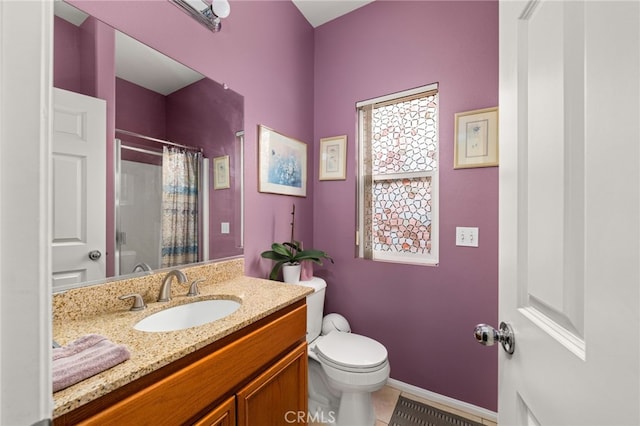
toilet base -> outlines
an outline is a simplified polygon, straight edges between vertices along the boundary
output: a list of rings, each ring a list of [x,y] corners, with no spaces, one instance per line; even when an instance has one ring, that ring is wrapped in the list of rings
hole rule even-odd
[[[314,358],[309,358],[308,363],[308,373],[309,395],[308,403],[309,421],[322,424],[328,426],[336,426],[336,421],[340,398],[340,392],[334,389],[330,386],[324,373],[319,363]]]
[[[365,385],[360,384],[355,386],[344,383],[338,383],[327,375],[322,366],[317,360],[310,356],[308,365],[309,395],[308,409],[310,421],[329,426],[374,426],[376,422],[371,393],[383,387],[389,375],[389,369],[388,365],[379,373],[379,377],[375,375],[371,377],[371,381]]]
[[[370,392],[348,392],[344,391],[341,396],[336,426],[375,426],[375,416]]]
[[[376,420],[370,393],[356,393],[344,392],[341,396],[339,406],[337,409],[311,398],[309,400],[308,410],[309,412],[309,421],[322,424],[324,426],[374,426]]]

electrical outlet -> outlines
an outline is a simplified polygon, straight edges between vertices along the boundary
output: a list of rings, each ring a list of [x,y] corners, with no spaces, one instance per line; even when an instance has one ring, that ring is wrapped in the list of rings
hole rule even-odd
[[[228,222],[221,222],[221,233],[224,234],[229,234],[230,230],[230,226]]]
[[[456,246],[478,247],[479,239],[479,228],[475,227],[456,227]]]

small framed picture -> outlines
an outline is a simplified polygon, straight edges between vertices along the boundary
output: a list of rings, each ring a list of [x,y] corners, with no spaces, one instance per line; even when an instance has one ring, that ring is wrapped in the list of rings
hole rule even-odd
[[[214,172],[214,190],[230,188],[229,165],[229,155],[214,158],[213,162]]]
[[[489,108],[474,110],[455,114],[455,135],[454,158],[454,169],[482,167],[490,167],[499,165],[498,147],[498,107]]]
[[[320,140],[319,180],[346,180],[346,160],[347,138],[346,134],[334,137],[322,138]]]
[[[306,197],[307,165],[307,144],[279,133],[263,125],[259,125],[259,191],[278,194]]]

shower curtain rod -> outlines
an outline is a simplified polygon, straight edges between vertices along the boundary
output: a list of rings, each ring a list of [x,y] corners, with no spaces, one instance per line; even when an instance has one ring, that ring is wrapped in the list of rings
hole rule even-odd
[[[147,136],[133,132],[115,128],[115,133],[121,133],[127,135],[136,137],[154,142],[160,143],[162,144],[174,146],[186,149],[196,151],[203,152],[203,149],[198,147],[193,147],[180,144],[168,141]]]
[[[164,155],[160,152],[157,152],[141,148],[126,146],[128,145],[121,144],[121,149],[123,149],[152,155],[161,157]]]

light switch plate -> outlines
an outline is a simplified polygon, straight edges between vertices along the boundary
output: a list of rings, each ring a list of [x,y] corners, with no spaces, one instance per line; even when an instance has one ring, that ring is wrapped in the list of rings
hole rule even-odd
[[[456,227],[456,246],[478,247],[479,243],[479,227]]]
[[[221,233],[224,234],[229,234],[230,230],[230,227],[228,222],[222,222],[221,225]]]

